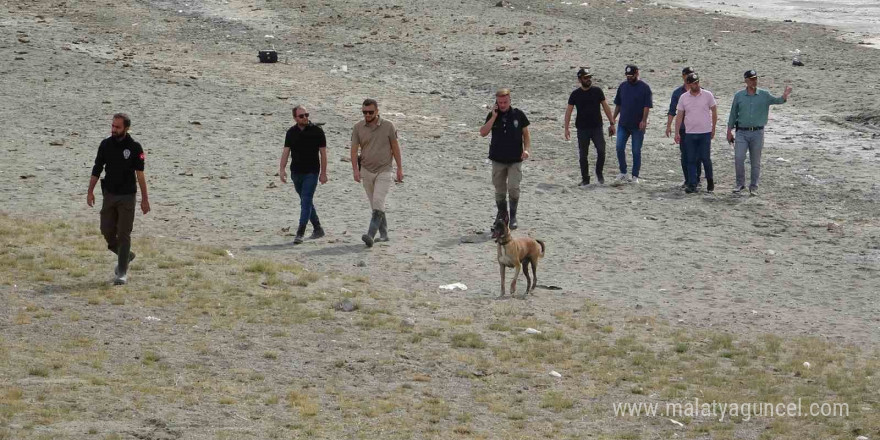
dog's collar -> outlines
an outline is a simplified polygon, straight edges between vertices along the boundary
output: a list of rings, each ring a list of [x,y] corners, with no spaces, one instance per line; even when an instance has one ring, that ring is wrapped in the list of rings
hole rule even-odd
[[[509,234],[505,234],[507,235],[500,236],[495,240],[496,242],[497,243],[501,245],[505,245],[511,242],[512,240]],[[506,241],[502,241],[506,239]]]

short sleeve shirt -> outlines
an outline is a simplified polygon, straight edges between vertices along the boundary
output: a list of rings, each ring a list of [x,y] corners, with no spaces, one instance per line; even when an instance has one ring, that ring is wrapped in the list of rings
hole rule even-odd
[[[398,139],[397,129],[391,121],[378,117],[374,124],[369,125],[363,120],[359,121],[353,128],[351,141],[352,145],[360,145],[360,150],[361,166],[371,172],[375,173],[379,173],[391,170],[393,157],[391,147],[391,142]]]
[[[292,126],[287,132],[285,139],[285,148],[290,148],[291,158],[291,164],[290,166],[292,174],[314,174],[319,173],[320,167],[319,150],[326,147],[326,138],[322,128],[309,122],[303,130],[297,125]]]
[[[575,124],[576,128],[581,129],[597,128],[602,126],[601,109],[601,103],[606,100],[604,93],[599,87],[591,87],[586,90],[579,87],[572,92],[567,103],[576,107],[577,113]]]
[[[695,96],[689,92],[681,95],[676,110],[685,112],[684,119],[687,134],[698,134],[711,133],[712,129],[712,115],[711,108],[717,106],[714,96],[709,90],[701,89],[699,94]]]
[[[523,130],[531,124],[523,111],[516,108],[511,107],[507,112],[499,113],[495,121],[491,130],[491,136],[489,156],[490,160],[501,163],[514,163],[522,161],[523,143]],[[492,116],[492,111],[486,117],[485,122],[488,122]]]
[[[652,108],[652,92],[649,85],[643,81],[639,80],[634,85],[626,81],[622,82],[618,88],[614,101],[615,105],[620,106],[620,116],[618,121],[621,126],[628,129],[638,129],[639,125],[644,117],[644,108]]]

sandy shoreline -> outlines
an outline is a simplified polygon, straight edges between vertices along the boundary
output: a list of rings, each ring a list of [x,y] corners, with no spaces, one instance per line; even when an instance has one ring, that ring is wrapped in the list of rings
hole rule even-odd
[[[438,8],[433,1],[383,6],[361,3],[280,9],[270,3],[206,2],[194,11],[181,2],[126,1],[109,10],[81,3],[60,8],[10,0],[2,7],[0,55],[9,62],[0,69],[7,104],[0,112],[6,131],[0,142],[0,191],[4,213],[97,221],[97,212],[84,204],[89,165],[113,111],[128,110],[135,122],[133,134],[146,147],[154,213],[136,220],[135,235],[169,236],[300,261],[315,269],[366,275],[375,281],[430,297],[441,283],[465,282],[471,289],[453,294],[465,309],[490,301],[498,293],[492,243],[461,244],[460,238],[486,228],[493,214],[485,157],[489,144],[475,133],[494,87],[514,85],[514,105],[525,109],[532,120],[536,155],[525,167],[521,233],[543,238],[550,248],[538,280],[564,289],[540,292],[522,307],[570,307],[589,298],[623,310],[638,306],[670,322],[744,332],[822,335],[834,340],[874,344],[880,339],[876,293],[880,266],[879,190],[876,184],[878,85],[878,52],[839,42],[817,25],[777,23],[609,1],[590,2],[590,7],[524,2],[503,8],[481,3]],[[764,191],[760,198],[732,196],[732,153],[719,137],[713,147],[719,189],[716,194],[687,197],[676,189],[680,180],[676,145],[663,136],[665,106],[682,65],[694,65],[718,98],[722,122],[746,67],[766,74],[762,84],[778,95],[785,84],[794,85],[793,102],[773,109],[765,154]],[[622,78],[623,65],[635,61],[656,93],[646,144],[642,185],[577,187],[575,144],[562,141],[562,113],[577,65],[590,64],[607,95]],[[346,145],[362,98],[378,97],[383,113],[400,127],[407,178],[390,196],[388,215],[393,242],[366,251],[358,239],[368,220],[362,189],[351,180]],[[299,215],[293,190],[274,177],[290,105],[304,102],[329,133],[331,182],[319,188],[315,203],[330,233],[326,239],[294,248],[282,232]],[[255,55],[269,33],[289,63],[258,65]],[[799,46],[816,48],[807,67],[792,67],[786,51]],[[605,175],[612,175],[617,161],[609,148]],[[330,71],[345,64],[349,72]]]
[[[872,48],[880,48],[880,6],[868,0],[850,1],[831,0],[821,1],[786,0],[738,1],[734,3],[718,0],[705,0],[685,2],[673,0],[659,2],[677,6],[695,8],[710,11],[718,11],[738,16],[772,20],[777,22],[792,21],[817,24],[834,27],[842,40]]]

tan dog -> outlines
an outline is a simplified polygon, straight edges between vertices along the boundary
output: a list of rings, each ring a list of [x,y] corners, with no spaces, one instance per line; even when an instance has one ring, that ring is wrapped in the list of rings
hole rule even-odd
[[[517,281],[521,268],[525,275],[527,282],[527,286],[524,298],[532,291],[537,283],[536,269],[538,260],[545,256],[545,245],[543,241],[527,237],[514,238],[510,235],[510,231],[506,219],[498,219],[492,227],[492,236],[497,244],[497,259],[500,267],[501,283],[501,294],[498,298],[505,296],[505,276],[507,267],[515,268],[514,278],[511,284],[511,297],[515,294]],[[529,265],[531,265],[532,278],[529,273]]]

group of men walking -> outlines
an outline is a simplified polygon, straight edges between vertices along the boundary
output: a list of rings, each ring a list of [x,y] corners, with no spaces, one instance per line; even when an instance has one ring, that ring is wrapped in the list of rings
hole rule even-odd
[[[599,183],[604,183],[603,170],[605,158],[605,143],[601,115],[603,109],[609,121],[608,136],[617,135],[616,149],[619,167],[618,181],[628,180],[638,184],[641,166],[641,151],[650,110],[653,106],[651,87],[640,79],[638,66],[628,64],[625,69],[626,80],[619,85],[614,100],[615,108],[612,116],[601,89],[592,85],[592,76],[588,69],[582,68],[577,73],[579,85],[570,95],[564,121],[564,138],[570,140],[570,122],[573,109],[577,109],[576,125],[582,186],[590,184],[588,153],[591,141],[595,146],[597,157],[595,174]],[[706,190],[713,193],[715,186],[711,157],[711,143],[715,136],[717,121],[717,103],[713,94],[700,86],[700,77],[691,66],[682,70],[683,85],[673,90],[667,115],[666,136],[674,135],[675,142],[680,146],[681,164],[684,181],[681,187],[688,193],[697,192],[700,186],[701,174],[705,172]],[[750,195],[757,195],[761,167],[760,163],[764,132],[770,105],[785,103],[792,89],[787,86],[781,97],[775,97],[765,90],[757,88],[758,76],[755,70],[749,70],[744,73],[746,87],[734,96],[728,120],[727,140],[734,146],[736,178],[735,194],[745,190],[744,161],[748,152],[751,164]],[[631,174],[627,177],[626,145],[630,138],[633,160]]]
[[[577,72],[578,87],[570,94],[565,112],[564,138],[569,141],[571,116],[575,108],[581,185],[591,184],[588,154],[591,142],[597,152],[595,171],[597,183],[604,184],[605,135],[602,113],[608,120],[608,136],[617,135],[616,147],[619,169],[617,180],[639,182],[642,149],[649,113],[653,105],[651,87],[640,79],[638,66],[626,65],[625,80],[618,86],[612,112],[603,91],[592,84],[593,75],[584,67]],[[99,147],[88,188],[87,205],[94,206],[94,190],[102,174],[101,230],[110,251],[117,255],[118,262],[114,270],[114,284],[126,284],[129,263],[136,257],[131,250],[131,237],[138,186],[141,192],[141,210],[146,215],[150,210],[144,173],[145,157],[143,149],[128,133],[132,121],[127,115],[120,113],[113,116],[110,135]],[[367,98],[362,105],[363,119],[352,128],[350,155],[353,180],[362,184],[371,208],[371,216],[366,232],[361,238],[367,247],[389,240],[385,201],[393,182],[402,183],[404,175],[397,129],[392,122],[381,117],[377,100]],[[506,219],[511,229],[517,229],[523,161],[531,157],[530,122],[524,111],[512,106],[510,89],[499,89],[495,95],[495,102],[479,131],[481,137],[491,136],[488,156],[492,164],[491,179],[495,190],[496,219]],[[682,69],[683,85],[673,91],[667,116],[666,137],[674,132],[675,142],[679,144],[685,192],[694,194],[700,186],[701,168],[705,175],[707,192],[714,191],[711,145],[717,122],[717,103],[713,94],[700,86],[700,77],[691,67]],[[317,186],[328,181],[326,137],[321,127],[312,123],[307,108],[298,104],[292,111],[295,124],[287,131],[279,166],[280,181],[287,183],[287,165],[290,161],[290,178],[300,199],[300,213],[294,244],[303,243],[309,222],[313,229],[309,239],[317,239],[326,235],[313,202]],[[728,121],[727,139],[735,148],[736,194],[745,189],[744,157],[749,153],[751,164],[750,194],[757,195],[764,132],[770,105],[786,102],[792,88],[787,86],[781,97],[774,97],[766,90],[757,88],[758,76],[754,69],[744,73],[746,87],[734,96]],[[625,146],[631,140],[633,162],[629,178]]]

